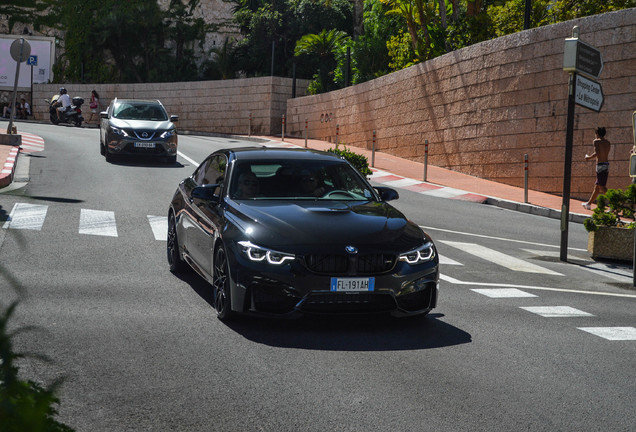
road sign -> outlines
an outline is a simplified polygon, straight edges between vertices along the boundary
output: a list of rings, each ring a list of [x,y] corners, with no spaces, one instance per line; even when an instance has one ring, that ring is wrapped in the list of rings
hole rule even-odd
[[[29,56],[31,52],[31,48],[29,42],[22,38],[21,39],[17,39],[11,44],[10,49],[10,53],[12,57],[16,62],[21,63],[25,61]]]
[[[601,84],[592,80],[586,78],[580,75],[576,75],[576,83],[575,104],[588,108],[597,112],[600,112],[604,100],[602,90]]]
[[[575,72],[583,74],[591,78],[596,79],[600,76],[603,68],[603,63],[600,51],[596,48],[584,42],[577,38],[567,38],[564,51],[564,60],[563,69],[568,72]]]
[[[33,66],[37,66],[38,64],[38,56],[36,55],[32,55],[28,57],[27,61],[27,65]]]

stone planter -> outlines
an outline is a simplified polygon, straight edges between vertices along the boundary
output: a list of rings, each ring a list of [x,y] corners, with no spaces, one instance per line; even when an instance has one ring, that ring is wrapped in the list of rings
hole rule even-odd
[[[594,259],[599,258],[623,261],[633,261],[634,237],[634,230],[625,228],[613,227],[599,227],[598,231],[589,232],[588,243],[588,250]]]

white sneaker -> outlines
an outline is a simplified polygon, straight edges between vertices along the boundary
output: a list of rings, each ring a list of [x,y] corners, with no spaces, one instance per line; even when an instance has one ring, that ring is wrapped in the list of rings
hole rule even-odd
[[[581,203],[582,207],[588,210],[591,210],[591,205],[587,203]]]

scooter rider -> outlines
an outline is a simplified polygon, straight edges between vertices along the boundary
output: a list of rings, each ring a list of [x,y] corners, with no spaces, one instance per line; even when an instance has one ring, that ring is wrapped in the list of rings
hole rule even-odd
[[[56,101],[57,109],[57,116],[58,120],[62,120],[60,118],[60,114],[62,111],[62,113],[66,111],[71,104],[70,96],[68,95],[67,90],[63,87],[61,88],[60,89],[60,95]]]

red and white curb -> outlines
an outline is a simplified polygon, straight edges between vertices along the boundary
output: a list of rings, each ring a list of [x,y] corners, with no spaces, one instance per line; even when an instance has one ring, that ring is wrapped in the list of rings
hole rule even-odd
[[[4,187],[12,182],[16,164],[19,151],[20,150],[18,146],[13,146],[0,172],[0,187]]]
[[[31,153],[43,151],[45,146],[44,139],[41,137],[33,134],[21,132],[23,133],[20,133],[22,142],[21,147],[21,151],[25,153]]]
[[[425,195],[437,197],[481,203],[485,203],[488,198],[484,196],[467,192],[449,187],[441,186],[417,180],[402,177],[383,171],[372,168],[373,173],[370,177],[370,180],[394,188],[404,189]]]

